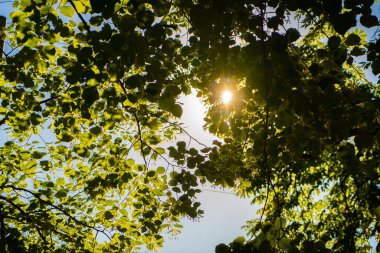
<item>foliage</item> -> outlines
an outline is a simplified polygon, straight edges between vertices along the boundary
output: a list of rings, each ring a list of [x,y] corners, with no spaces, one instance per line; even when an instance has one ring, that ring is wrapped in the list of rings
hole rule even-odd
[[[180,133],[181,126],[170,122],[170,118],[182,116],[182,107],[175,101],[180,94],[188,94],[191,88],[182,79],[180,40],[175,37],[184,18],[171,10],[171,4],[163,1],[148,3],[140,1],[70,1],[44,0],[40,1],[15,1],[15,11],[11,14],[12,24],[7,28],[6,37],[11,46],[2,62],[0,84],[2,125],[8,140],[0,147],[1,157],[0,197],[2,224],[2,252],[18,246],[17,252],[70,252],[78,249],[82,252],[130,252],[145,244],[148,249],[156,249],[163,244],[162,231],[178,231],[180,216],[195,218],[202,214],[195,199],[197,182],[196,177],[179,165],[173,164],[164,156],[166,152],[162,143],[170,141],[176,133]],[[153,161],[164,160],[166,169]]]
[[[66,252],[78,250],[82,252],[132,252],[144,243],[150,249],[157,249],[162,243],[162,232],[166,229],[176,232],[181,215],[197,219],[202,213],[195,199],[198,184],[207,181],[213,184],[235,189],[238,194],[253,197],[253,203],[262,203],[258,218],[248,222],[247,228],[253,239],[247,242],[239,238],[230,245],[218,245],[217,252],[362,252],[370,250],[369,239],[378,236],[380,202],[379,195],[379,97],[377,86],[366,79],[364,70],[369,69],[375,75],[380,73],[379,41],[375,38],[369,42],[360,27],[378,27],[378,19],[372,12],[373,1],[329,0],[217,0],[107,0],[20,0],[15,2],[15,10],[11,15],[12,23],[4,33],[10,46],[0,67],[1,125],[9,140],[0,146],[1,172],[0,182],[1,242],[2,251],[33,252]],[[191,148],[183,140],[166,149],[177,133],[187,133],[177,121],[183,111],[177,97],[189,93],[194,88],[209,107],[205,127],[220,138],[213,147]],[[233,103],[226,105],[221,104],[220,95],[227,88],[234,92]],[[160,160],[165,162],[169,169],[158,166]],[[293,28],[297,25],[288,19],[297,21],[302,28]]]
[[[378,238],[379,181],[379,98],[377,86],[369,82],[356,62],[368,51],[368,57],[362,68],[370,68],[375,75],[379,73],[377,69],[377,40],[367,43],[365,35],[357,28],[357,18],[364,27],[378,26],[377,17],[371,14],[371,1],[255,1],[250,7],[234,6],[232,1],[223,1],[226,5],[218,18],[229,16],[230,27],[215,20],[207,29],[219,29],[223,32],[202,34],[200,25],[198,35],[208,49],[203,51],[202,64],[196,67],[200,81],[197,86],[210,105],[207,117],[207,128],[225,140],[206,152],[208,159],[199,166],[196,173],[216,185],[232,187],[240,194],[253,197],[253,203],[262,203],[258,218],[248,222],[247,228],[253,239],[241,249],[236,249],[232,246],[220,246],[216,252],[365,252],[372,248],[369,243],[370,238]],[[235,91],[235,102],[228,106],[218,103],[215,94],[221,85]],[[303,29],[298,30],[285,20],[290,17],[297,17]],[[209,6],[207,11],[212,12],[216,6]],[[299,40],[301,32],[305,35]]]

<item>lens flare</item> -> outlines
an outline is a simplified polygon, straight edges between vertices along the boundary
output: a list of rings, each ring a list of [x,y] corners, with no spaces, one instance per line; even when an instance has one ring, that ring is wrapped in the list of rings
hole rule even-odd
[[[230,102],[232,99],[232,93],[230,91],[226,90],[222,93],[222,102],[225,104],[231,103]]]

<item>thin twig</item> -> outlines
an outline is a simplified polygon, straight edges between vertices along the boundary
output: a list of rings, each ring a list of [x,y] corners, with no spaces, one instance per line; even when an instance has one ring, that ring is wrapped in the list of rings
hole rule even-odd
[[[206,148],[210,148],[208,146],[202,143],[195,138],[189,133],[181,126],[178,123],[172,122],[166,119],[161,116],[159,116],[154,114],[151,116],[153,116],[160,119],[166,123],[171,124],[169,125],[173,125],[177,127],[184,133],[192,140],[193,140],[200,145]]]

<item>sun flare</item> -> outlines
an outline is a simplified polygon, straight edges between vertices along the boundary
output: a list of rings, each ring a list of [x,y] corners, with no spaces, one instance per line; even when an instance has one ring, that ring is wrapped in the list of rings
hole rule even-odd
[[[222,102],[225,104],[231,103],[230,102],[232,99],[232,94],[229,90],[225,90],[224,92],[223,90],[222,97]]]

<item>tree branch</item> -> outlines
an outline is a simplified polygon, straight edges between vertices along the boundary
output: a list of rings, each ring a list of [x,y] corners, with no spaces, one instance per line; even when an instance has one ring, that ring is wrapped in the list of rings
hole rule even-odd
[[[11,200],[10,199],[0,195],[0,199],[4,200],[10,204],[15,208],[21,213],[24,215],[28,216],[28,215],[20,206],[16,204]]]
[[[87,23],[83,17],[78,11],[73,1],[72,0],[68,0],[68,1],[72,6],[74,9],[76,13],[83,23],[85,28],[89,34],[91,32],[90,28]]]
[[[63,214],[69,218],[73,220],[78,224],[90,229],[100,232],[106,236],[107,238],[111,240],[111,238],[108,234],[104,232],[104,230],[99,229],[94,226],[91,226],[84,222],[79,220],[75,217],[62,208],[61,208],[49,201],[43,199],[37,194],[28,189],[20,188],[10,185],[4,185],[3,188],[10,188],[14,190],[27,192],[33,196],[41,202],[46,204],[61,212]]]
[[[39,102],[39,104],[44,104],[55,99],[59,97],[60,96],[53,96],[51,97],[46,99]]]
[[[140,146],[140,150],[142,154],[146,168],[147,170],[148,168],[148,163],[147,163],[143,148],[144,148],[145,143],[142,138],[142,134],[140,122],[138,117],[136,113],[137,112],[132,112],[133,115],[136,121],[138,130],[139,140],[141,145]]]

